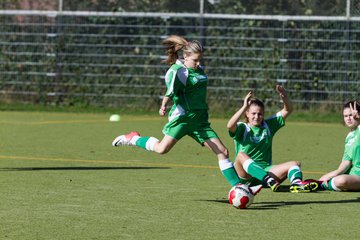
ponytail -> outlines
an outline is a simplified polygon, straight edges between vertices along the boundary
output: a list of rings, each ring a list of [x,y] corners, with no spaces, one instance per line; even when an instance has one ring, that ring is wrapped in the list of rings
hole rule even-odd
[[[167,57],[163,62],[164,62],[170,65],[174,64],[179,57],[178,51],[182,51],[184,54],[189,55],[192,53],[197,53],[202,54],[203,50],[203,48],[200,42],[196,40],[188,42],[185,38],[176,35],[172,35],[163,40],[162,43],[166,49],[166,53]]]

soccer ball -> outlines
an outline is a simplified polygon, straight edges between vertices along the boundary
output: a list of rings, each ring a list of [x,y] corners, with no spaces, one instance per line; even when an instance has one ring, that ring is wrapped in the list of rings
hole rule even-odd
[[[254,195],[251,189],[245,184],[238,184],[236,185],[230,189],[228,196],[228,199],[230,203],[231,204],[236,208],[243,209],[248,208],[252,203],[254,199]]]

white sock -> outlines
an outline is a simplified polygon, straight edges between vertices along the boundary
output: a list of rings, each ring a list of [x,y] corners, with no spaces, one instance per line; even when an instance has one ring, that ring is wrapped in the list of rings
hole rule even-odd
[[[152,137],[150,137],[146,143],[146,149],[152,151],[153,151],[154,147],[154,145],[158,142],[160,141],[156,138]]]
[[[301,179],[295,179],[296,176],[300,174],[301,174],[301,168],[297,165],[290,167],[287,174],[289,179],[289,180],[292,184],[295,183],[301,182]],[[290,171],[291,172],[292,172],[292,175],[293,176],[289,176]],[[293,172],[291,171],[295,171],[296,172]]]
[[[331,187],[336,191],[341,191],[341,189],[340,189],[336,186],[334,182],[334,178],[331,179],[329,184],[331,184]]]
[[[248,168],[250,164],[254,162],[250,157],[249,159],[244,162],[243,165],[244,170],[248,173]]]
[[[225,160],[220,160],[218,161],[221,172],[222,171],[233,167],[233,163],[228,159],[223,159]]]
[[[139,136],[133,136],[131,140],[130,141],[131,144],[134,145],[135,145],[136,141],[141,137]]]

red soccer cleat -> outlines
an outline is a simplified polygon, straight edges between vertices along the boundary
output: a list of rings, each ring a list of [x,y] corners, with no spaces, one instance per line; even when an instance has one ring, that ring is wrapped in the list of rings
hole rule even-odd
[[[138,132],[134,131],[125,135],[121,135],[115,138],[112,143],[112,146],[116,147],[121,146],[130,146],[135,145],[131,143],[132,138],[135,136],[140,136],[140,134]]]

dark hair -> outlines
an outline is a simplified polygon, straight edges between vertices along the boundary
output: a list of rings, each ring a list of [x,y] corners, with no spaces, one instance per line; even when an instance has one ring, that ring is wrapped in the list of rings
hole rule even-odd
[[[258,106],[262,109],[265,110],[265,106],[263,102],[260,100],[256,98],[252,98],[248,101],[248,105],[249,107],[255,105],[253,106]],[[249,120],[246,115],[246,113],[244,117],[244,122],[247,123],[249,122]],[[245,110],[248,111],[248,110],[249,109]]]
[[[359,113],[360,109],[360,105],[359,101],[355,100],[352,100],[347,102],[343,105],[343,109],[350,108],[350,103],[352,107],[353,106],[355,102],[356,104],[356,108],[358,111]]]
[[[203,48],[200,42],[196,40],[191,41],[189,42],[184,38],[180,36],[175,35],[171,35],[161,42],[165,46],[167,58],[162,62],[164,62],[170,65],[174,64],[179,57],[178,52],[181,51],[185,54],[189,55],[193,53],[202,54],[203,52]]]
[[[265,109],[265,106],[263,102],[259,99],[255,98],[251,98],[250,100],[249,98],[248,104],[249,106],[254,105],[261,107],[263,109]]]

